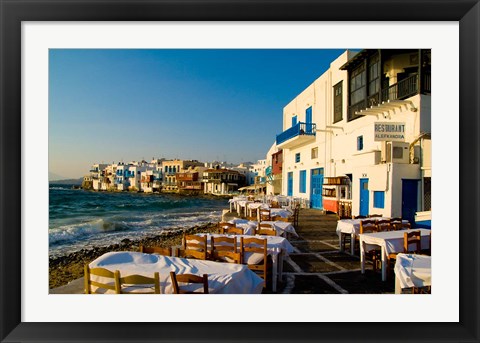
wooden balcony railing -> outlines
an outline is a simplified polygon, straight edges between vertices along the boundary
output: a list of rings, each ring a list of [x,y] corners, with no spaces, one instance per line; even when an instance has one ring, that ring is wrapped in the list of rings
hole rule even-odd
[[[428,94],[431,92],[431,73],[424,73],[419,81],[419,74],[414,74],[388,87],[383,89],[379,92],[369,96],[365,99],[353,105],[349,106],[349,119],[353,119],[359,116],[356,113],[372,106],[376,106],[386,101],[403,100],[420,93],[420,92]]]

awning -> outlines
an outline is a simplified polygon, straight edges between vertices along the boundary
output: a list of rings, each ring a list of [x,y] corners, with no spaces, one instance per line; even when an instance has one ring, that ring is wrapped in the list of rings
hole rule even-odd
[[[239,191],[246,190],[254,190],[258,187],[255,187],[255,185],[252,185],[248,186],[242,187],[238,189]]]
[[[355,114],[360,115],[373,115],[377,116],[381,114],[385,114],[385,113],[389,114],[389,111],[393,111],[395,113],[396,109],[402,111],[403,109],[408,110],[415,111],[417,110],[414,105],[412,101],[408,100],[388,100],[381,103],[382,104],[375,105],[365,109],[356,112]]]

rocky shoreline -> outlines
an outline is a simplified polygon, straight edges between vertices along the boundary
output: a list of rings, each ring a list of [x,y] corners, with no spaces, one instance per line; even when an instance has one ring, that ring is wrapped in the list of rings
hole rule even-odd
[[[149,246],[169,247],[181,244],[183,233],[191,234],[200,233],[210,233],[217,232],[217,227],[216,223],[210,223],[199,226],[197,226],[187,229],[170,230],[163,232],[159,235],[136,240],[123,239],[120,243],[102,247],[96,247],[92,249],[84,249],[64,256],[49,258],[49,288],[54,288],[65,285],[72,281],[82,277],[84,273],[84,265],[94,260],[105,253],[113,251],[138,251],[140,245]]]

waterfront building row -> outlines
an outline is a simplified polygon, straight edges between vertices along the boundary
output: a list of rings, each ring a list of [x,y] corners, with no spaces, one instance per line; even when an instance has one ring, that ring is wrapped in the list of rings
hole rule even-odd
[[[202,193],[220,195],[231,194],[238,191],[238,189],[248,184],[248,180],[255,180],[257,164],[241,164],[237,166],[229,166],[225,163],[214,162],[210,163],[205,163],[194,160],[176,160],[155,159],[149,162],[143,161],[139,162],[103,164],[95,164],[91,167],[89,175],[84,175],[83,188],[98,191],[135,191],[148,193],[159,192],[182,193]]]

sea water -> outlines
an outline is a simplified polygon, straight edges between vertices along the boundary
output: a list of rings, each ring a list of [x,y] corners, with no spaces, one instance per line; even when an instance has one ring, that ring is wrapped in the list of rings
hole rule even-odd
[[[138,239],[157,235],[166,230],[176,230],[219,221],[223,209],[228,208],[228,200],[190,196],[183,196],[172,194],[150,194],[123,192],[98,192],[73,189],[71,185],[50,185],[49,194],[49,253],[52,257],[66,254],[83,249],[89,249],[96,246],[106,246],[120,242],[124,239]]]

